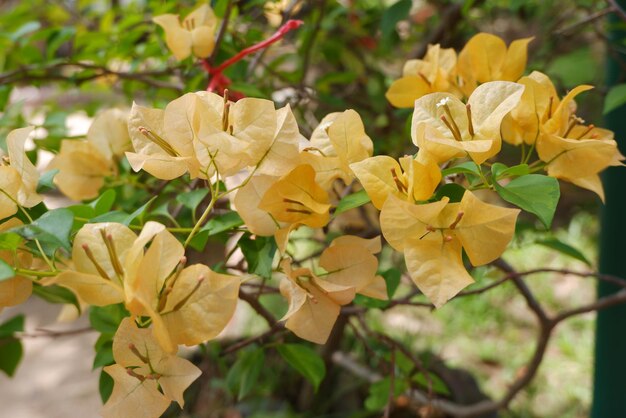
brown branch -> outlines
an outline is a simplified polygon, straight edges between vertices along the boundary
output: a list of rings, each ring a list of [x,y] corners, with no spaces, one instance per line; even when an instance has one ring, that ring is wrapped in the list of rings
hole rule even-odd
[[[326,10],[326,4],[327,0],[318,0],[317,3],[319,7],[319,13],[309,36],[304,47],[304,54],[301,73],[300,78],[300,83],[301,89],[305,86],[306,78],[309,68],[313,46],[316,38],[321,28],[321,23],[324,17]]]
[[[233,1],[229,0],[226,6],[225,12],[216,38],[213,51],[209,58],[208,57],[207,62],[211,66],[214,62],[216,57],[219,52],[219,49],[224,36],[228,26],[231,13],[233,5]]]
[[[251,295],[240,289],[239,294],[239,298],[245,301],[261,316],[265,319],[272,329],[277,323],[276,319],[260,302],[257,298]]]
[[[565,35],[569,33],[578,28],[605,16],[616,11],[613,7],[609,6],[609,7],[603,9],[587,16],[579,21],[568,26],[555,32],[556,35]]]
[[[71,330],[59,331],[37,328],[35,333],[31,333],[23,332],[13,335],[17,338],[56,338],[75,335],[95,331],[92,327],[85,327],[83,328],[73,329]]]
[[[445,35],[453,30],[462,19],[462,11],[463,3],[452,3],[445,9],[441,15],[441,20],[439,24],[419,46],[419,47],[412,52],[409,56],[416,58],[422,58],[426,53],[428,45],[440,43],[444,39]],[[482,3],[482,1],[476,1],[475,4]]]
[[[276,323],[275,325],[263,333],[243,340],[239,342],[235,343],[230,346],[226,348],[221,352],[220,357],[237,351],[241,349],[254,343],[261,342],[276,334],[280,334],[280,333],[285,331],[283,323]]]
[[[71,82],[78,85],[91,80],[112,75],[121,79],[137,81],[159,88],[171,89],[179,92],[183,92],[183,86],[154,78],[153,76],[161,76],[171,74],[175,68],[169,68],[157,71],[135,72],[126,72],[113,70],[107,67],[93,64],[78,62],[64,62],[42,67],[32,65],[23,67],[1,74],[0,75],[0,85],[5,84],[11,84],[24,81],[45,80],[55,80]],[[57,71],[72,67],[96,71],[96,73],[91,75],[79,76],[59,74]]]
[[[607,0],[607,2],[613,10],[612,11],[616,13],[621,19],[626,21],[626,11],[620,7],[620,5],[614,0]]]

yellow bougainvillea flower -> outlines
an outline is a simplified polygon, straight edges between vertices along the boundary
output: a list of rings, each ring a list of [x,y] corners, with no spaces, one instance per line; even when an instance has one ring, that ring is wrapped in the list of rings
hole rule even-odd
[[[127,275],[125,283],[126,305],[132,314],[152,317],[155,337],[166,352],[175,352],[178,344],[195,345],[216,337],[228,323],[234,313],[238,299],[239,281],[237,277],[213,272],[206,266],[198,264],[184,268],[184,248],[176,238],[162,225],[155,222],[148,222],[131,249],[124,264]],[[149,247],[144,254],[144,249],[149,243]]]
[[[129,112],[118,109],[107,109],[95,117],[87,133],[87,141],[93,144],[104,157],[109,160],[114,158],[123,156],[132,146],[128,130],[128,124]]]
[[[386,93],[386,97],[393,106],[401,108],[413,108],[415,100],[427,94],[437,92],[450,92],[460,96],[453,82],[456,72],[456,52],[451,48],[441,48],[439,44],[434,45],[429,45],[426,54],[423,59],[410,60],[405,63],[403,71],[403,77],[393,82]]]
[[[435,93],[424,96],[416,101],[412,122],[412,142],[420,148],[419,161],[432,160],[438,164],[453,158],[468,156],[479,165],[498,153],[501,148],[500,125],[504,116],[518,105],[524,89],[523,85],[511,82],[495,81],[480,85],[469,98],[467,105],[463,104],[459,99],[448,93]]]
[[[280,283],[281,294],[286,297],[289,303],[288,311],[281,320],[286,320],[285,326],[301,338],[323,345],[327,340],[343,305],[350,303],[357,292],[380,299],[387,299],[385,280],[375,274],[379,263],[373,254],[379,250],[380,242],[373,242],[355,237],[347,236],[335,241],[321,254],[320,267],[324,269],[325,273],[316,274],[307,268],[292,269],[291,260],[287,258],[280,263],[285,276]]]
[[[204,4],[189,14],[181,23],[178,15],[170,14],[166,14],[154,17],[152,20],[164,29],[166,37],[166,44],[178,61],[183,60],[192,54],[199,58],[207,58],[213,51],[215,43],[215,33],[217,26],[217,19],[213,11],[208,5]]]
[[[130,140],[127,121],[128,114],[118,109],[108,109],[97,116],[89,128],[86,141],[62,140],[59,154],[50,163],[47,169],[58,169],[59,173],[55,175],[54,182],[62,193],[74,200],[85,200],[97,197],[100,189],[103,185],[105,177],[116,174],[115,158],[122,156],[130,148]]]
[[[503,40],[495,35],[487,33],[479,33],[469,40],[458,56],[457,70],[460,78],[459,87],[468,98],[479,84],[491,81],[516,81],[523,75],[526,65],[528,44],[533,38],[526,38],[513,41],[508,48]]]
[[[233,207],[238,213],[251,233],[262,236],[270,236],[274,235],[280,226],[272,216],[266,211],[258,207],[267,190],[280,178],[266,175],[258,175],[251,178],[248,183],[237,191],[233,201]]]
[[[529,75],[518,80],[518,83],[525,86],[520,102],[516,108],[506,115],[502,121],[501,130],[503,140],[513,145],[519,145],[523,143],[530,145],[535,144],[539,137],[542,126],[556,109],[558,107],[559,101],[556,91],[551,81],[545,74],[535,71]]]
[[[37,194],[36,190],[39,178],[39,174],[35,167],[25,154],[25,142],[34,128],[32,127],[26,127],[13,130],[7,135],[6,142],[8,151],[8,155],[3,157],[0,161],[0,220],[17,213],[18,205],[29,208],[34,206],[42,201],[42,197]]]
[[[594,192],[604,201],[604,192],[601,180],[598,174],[609,166],[616,166],[623,165],[624,156],[620,152],[616,142],[613,138],[613,132],[607,130],[581,124],[572,127],[567,133],[566,137],[547,134],[542,135],[537,144],[537,149],[540,159],[548,163],[545,168],[548,175],[564,180]]]
[[[133,315],[151,317],[155,336],[165,351],[175,352],[179,344],[195,345],[215,337],[226,326],[233,314],[238,298],[239,280],[233,276],[218,274],[203,265],[194,265],[184,268],[186,261],[182,244],[161,224],[154,222],[147,222],[139,236],[124,225],[113,223],[87,224],[77,232],[72,253],[75,271],[66,271],[57,276],[53,283],[72,289],[83,301],[92,305],[101,306],[122,302]]]
[[[361,118],[355,110],[347,110],[341,113],[332,113],[323,118],[319,125],[314,131],[309,142],[301,154],[302,162],[310,165],[315,169],[317,182],[324,190],[329,190],[335,180],[340,178],[348,185],[355,176],[349,165],[363,160],[373,155],[373,144],[370,138],[366,133]]]
[[[58,275],[53,282],[68,288],[77,294],[82,300],[91,305],[102,306],[123,302],[125,298],[124,293],[124,280],[126,275],[123,266],[129,251],[137,239],[137,235],[124,225],[115,223],[96,223],[84,225],[77,233],[73,244],[72,259],[74,266],[74,270],[65,271]]]
[[[330,218],[329,212],[330,206],[328,193],[315,182],[316,171],[308,164],[298,166],[269,187],[260,202],[259,208],[269,213],[276,221],[291,224],[305,225],[315,228],[325,227]]]
[[[121,323],[113,339],[113,356],[116,364],[104,367],[104,371],[110,375],[114,381],[113,391],[109,399],[104,406],[102,413],[105,418],[114,418],[130,416],[140,418],[156,418],[163,414],[173,400],[183,408],[184,404],[183,394],[190,384],[201,375],[201,371],[189,361],[164,352],[153,337],[150,329],[139,329],[132,318],[125,318]]]
[[[246,167],[257,167],[258,174],[283,175],[299,164],[298,145],[302,140],[295,118],[289,106],[276,110],[273,101],[253,98],[245,98],[233,103],[213,93],[197,93],[208,106],[207,113],[202,121],[211,121],[204,124],[196,144],[196,152],[203,167],[210,167],[213,162],[222,177],[235,174]]]
[[[398,161],[388,156],[377,156],[349,165],[370,197],[374,206],[380,210],[389,194],[393,194],[400,198],[411,202],[429,199],[441,180],[441,172],[438,165],[430,161],[422,163],[410,156],[405,156]]]
[[[17,275],[7,280],[0,281],[0,312],[3,308],[21,304],[28,299],[32,292],[32,281],[25,277]],[[0,250],[0,260],[2,260],[15,268],[30,268],[32,261],[32,255],[25,251],[18,251]],[[21,221],[15,218],[9,220],[0,224],[0,233],[12,228],[22,225]]]
[[[404,253],[408,272],[416,285],[436,307],[440,307],[461,290],[473,282],[462,261],[462,249],[464,249],[471,263],[475,266],[483,265],[496,259],[501,255],[512,238],[519,210],[495,206],[482,202],[467,190],[460,203],[449,203],[448,197],[430,204],[417,205],[406,202],[390,195],[384,205],[380,215],[381,227],[383,234],[392,247]]]
[[[306,142],[306,139],[300,134],[297,122],[289,105],[277,110],[276,111],[276,129],[273,138],[264,154],[252,160],[252,164],[260,160],[256,168],[256,173],[274,176],[282,176],[300,164],[299,145]]]
[[[284,18],[283,17],[285,12],[289,11],[291,15],[298,13],[304,4],[304,1],[280,0],[275,0],[271,1],[267,1],[264,5],[264,14],[268,22],[271,26],[276,27],[280,26],[283,22]]]
[[[189,172],[192,178],[199,176],[199,164],[195,156],[193,141],[197,134],[200,116],[196,110],[198,100],[196,95],[189,93],[169,103],[164,110],[147,108],[136,104],[132,107],[129,120],[129,132],[135,152],[127,152],[126,156],[133,170],[138,171],[142,169],[159,179],[170,180]]]
[[[105,177],[113,175],[115,171],[111,160],[107,158],[91,143],[87,141],[62,140],[59,154],[48,164],[48,169],[58,169],[59,171],[54,178],[54,182],[62,193],[75,201],[97,198],[100,189],[104,184]]]
[[[555,109],[550,111],[546,120],[541,124],[541,131],[536,146],[539,158],[546,163],[545,169],[548,175],[567,181],[594,192],[604,201],[604,193],[601,181],[598,174],[607,167],[621,165],[624,157],[620,152],[616,142],[613,138],[613,132],[590,125],[585,125],[583,120],[576,116],[576,105],[574,98],[579,94],[592,88],[591,86],[582,85],[573,89],[559,102]]]
[[[15,168],[8,166],[0,165],[0,219],[3,219],[13,215],[17,212],[18,208],[17,203],[17,196],[20,185],[20,177],[18,172]]]

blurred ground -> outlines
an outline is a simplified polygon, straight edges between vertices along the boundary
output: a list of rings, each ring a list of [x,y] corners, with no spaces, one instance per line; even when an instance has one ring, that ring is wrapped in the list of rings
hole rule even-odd
[[[0,372],[0,404],[2,408],[0,416],[15,418],[46,418],[97,417],[101,406],[98,390],[99,371],[91,371],[93,359],[93,346],[98,336],[96,332],[89,332],[55,338],[45,337],[23,338],[24,356],[13,379]],[[5,309],[0,315],[0,323],[18,314],[22,313],[26,315],[25,329],[27,333],[35,333],[38,327],[57,331],[84,328],[89,324],[85,317],[74,322],[61,324],[55,323],[61,305],[52,305],[37,298],[32,297],[28,302],[18,307]]]

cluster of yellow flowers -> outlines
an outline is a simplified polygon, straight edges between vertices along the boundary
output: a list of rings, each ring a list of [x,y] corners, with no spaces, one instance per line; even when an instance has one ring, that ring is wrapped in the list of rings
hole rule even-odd
[[[387,93],[387,98],[394,106],[415,108],[413,120],[413,143],[421,147],[439,148],[439,162],[446,161],[452,154],[452,149],[447,155],[438,145],[447,138],[449,147],[463,148],[478,165],[498,153],[502,140],[513,145],[528,145],[535,150],[547,174],[592,191],[604,199],[603,189],[598,173],[610,166],[620,165],[623,157],[619,152],[611,131],[588,125],[576,114],[575,96],[593,87],[585,85],[576,87],[561,100],[549,76],[537,71],[523,77],[527,59],[527,47],[532,37],[513,41],[508,48],[502,38],[486,33],[479,33],[470,39],[458,56],[454,50],[431,44],[424,59],[408,61],[404,66],[403,77],[393,82]],[[489,110],[505,100],[508,104],[488,118]],[[481,135],[476,124],[488,122],[486,135]],[[493,140],[491,148],[485,151],[486,145],[473,142],[482,139]],[[450,102],[443,112],[432,107],[445,102]],[[510,81],[507,93],[503,84],[490,84],[495,81]],[[461,100],[468,97],[467,107]],[[441,115],[447,116],[447,121],[440,120]],[[427,130],[425,135],[419,129]],[[481,110],[482,116],[476,115]]]
[[[362,187],[380,213],[380,227],[385,240],[396,250],[404,253],[408,273],[421,292],[438,308],[474,281],[463,264],[463,250],[474,267],[492,262],[502,254],[512,238],[519,210],[483,202],[474,190],[496,188],[496,179],[487,180],[481,168],[501,151],[502,141],[532,147],[522,162],[528,174],[538,170],[603,195],[598,173],[623,159],[610,132],[585,123],[576,115],[575,96],[591,87],[580,85],[560,100],[547,75],[536,72],[524,77],[528,39],[514,41],[508,48],[500,38],[481,33],[470,40],[458,57],[453,50],[431,45],[425,59],[408,61],[402,78],[393,83],[386,97],[397,107],[413,107],[411,134],[417,153],[397,159],[387,156],[373,156],[373,145],[357,112],[351,110],[327,115],[308,139],[302,136],[289,105],[279,109],[269,100],[245,98],[235,102],[210,92],[189,93],[169,103],[163,111],[134,104],[128,117],[118,109],[105,112],[95,119],[85,141],[65,140],[50,167],[60,170],[54,181],[62,192],[77,201],[96,197],[106,177],[116,174],[118,158],[125,156],[134,171],[142,170],[159,179],[171,180],[185,176],[207,182],[212,200],[183,245],[164,225],[148,221],[139,235],[123,224],[113,222],[86,224],[75,234],[71,256],[58,275],[40,283],[61,285],[72,290],[83,303],[98,306],[122,303],[133,317],[122,322],[112,344],[116,364],[105,368],[115,381],[115,389],[104,410],[105,416],[126,416],[141,409],[137,416],[159,416],[173,400],[183,405],[182,391],[200,374],[196,367],[175,355],[180,344],[193,346],[216,337],[230,321],[237,303],[240,277],[215,272],[203,264],[186,266],[185,248],[219,201],[229,201],[252,235],[275,237],[279,252],[273,267],[288,305],[285,326],[304,340],[325,344],[343,305],[352,302],[357,294],[387,300],[387,283],[377,273],[381,239],[339,236],[322,251],[316,266],[305,267],[294,261],[287,250],[291,232],[300,227],[325,228],[336,215],[333,210],[346,192]],[[12,216],[21,208],[33,207],[43,199],[35,192],[39,175],[24,153],[24,144],[32,128],[14,130],[7,139],[8,153],[0,168],[0,219],[10,218],[0,225],[1,232],[21,223]],[[213,13],[203,6],[180,23],[176,15],[163,15],[154,20],[165,29],[167,42],[177,59],[209,56],[216,23]],[[31,293],[31,278],[17,276],[0,283],[0,308],[22,302]],[[19,268],[31,268],[32,256],[26,252],[0,251],[1,260]],[[474,165],[475,182],[450,177],[443,168],[460,167],[463,162]],[[465,190],[458,199],[437,192],[454,181]],[[537,150],[538,162],[527,166],[532,150]]]

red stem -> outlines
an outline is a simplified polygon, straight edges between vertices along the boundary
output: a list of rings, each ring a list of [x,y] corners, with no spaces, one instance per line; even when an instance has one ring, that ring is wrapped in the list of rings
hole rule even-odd
[[[221,73],[228,67],[244,58],[246,56],[264,48],[265,48],[281,39],[289,32],[300,27],[304,22],[300,20],[288,20],[285,24],[280,27],[272,36],[265,40],[249,47],[241,51],[237,54],[224,62],[217,67],[209,70],[211,74]]]

